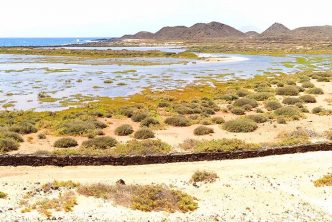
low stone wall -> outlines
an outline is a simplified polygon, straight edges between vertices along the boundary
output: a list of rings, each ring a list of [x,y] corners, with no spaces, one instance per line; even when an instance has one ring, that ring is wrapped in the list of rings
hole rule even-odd
[[[325,143],[323,144],[317,144],[303,145],[288,147],[283,147],[271,149],[248,151],[225,152],[211,153],[170,154],[166,155],[144,156],[127,156],[123,157],[101,156],[66,156],[44,155],[24,155],[20,154],[14,155],[0,155],[0,166],[20,166],[24,165],[31,166],[44,166],[48,165],[61,166],[76,166],[83,165],[88,166],[111,165],[119,166],[132,165],[161,164],[167,163],[182,162],[207,161],[215,160],[236,159],[241,159],[266,156],[288,154],[309,152],[318,151],[332,151],[332,143]]]

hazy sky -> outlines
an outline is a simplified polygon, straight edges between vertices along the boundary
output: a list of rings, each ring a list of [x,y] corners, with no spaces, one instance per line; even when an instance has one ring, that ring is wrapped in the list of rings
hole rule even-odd
[[[232,26],[243,31],[253,30],[262,31],[275,22],[279,22],[291,28],[314,25],[332,25],[332,0],[215,0],[115,0],[43,0],[0,0],[0,37],[113,37],[144,30],[154,32],[164,26],[184,25],[189,26],[198,22],[218,21]]]

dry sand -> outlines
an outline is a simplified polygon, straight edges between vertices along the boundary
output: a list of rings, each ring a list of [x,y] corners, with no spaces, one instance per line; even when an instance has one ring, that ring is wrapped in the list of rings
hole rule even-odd
[[[0,221],[42,221],[47,219],[34,211],[27,213],[21,213],[18,205],[18,201],[26,191],[37,187],[41,184],[55,180],[72,180],[85,184],[98,182],[114,184],[118,179],[123,179],[128,184],[142,184],[161,183],[173,186],[194,196],[198,199],[199,207],[196,211],[189,213],[178,213],[155,212],[147,213],[113,205],[112,202],[79,196],[78,202],[73,211],[68,213],[58,212],[53,213],[53,220],[64,221],[204,221],[322,221],[332,221],[332,187],[318,188],[314,187],[312,181],[332,171],[332,152],[317,152],[313,153],[297,154],[238,160],[184,163],[176,163],[160,165],[132,166],[92,166],[66,167],[62,168],[49,166],[41,167],[0,167],[0,190],[9,194],[8,199],[0,199]],[[207,170],[216,172],[220,178],[213,184],[199,184],[197,188],[188,182],[191,176],[196,170]]]

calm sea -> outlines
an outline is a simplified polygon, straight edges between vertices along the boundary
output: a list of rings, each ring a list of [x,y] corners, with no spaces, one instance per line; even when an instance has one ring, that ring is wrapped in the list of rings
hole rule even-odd
[[[95,37],[93,38],[0,38],[0,46],[50,46],[61,45],[74,44],[78,44],[85,43],[93,41],[97,39],[104,39],[99,37]]]

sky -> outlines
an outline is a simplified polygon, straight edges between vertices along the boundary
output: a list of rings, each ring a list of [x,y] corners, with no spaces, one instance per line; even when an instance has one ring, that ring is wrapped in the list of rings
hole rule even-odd
[[[254,30],[260,32],[264,30],[275,22],[281,23],[292,29],[303,26],[322,25],[332,25],[332,0],[211,0],[106,0],[9,0],[0,0],[0,37],[117,37],[127,34],[133,34],[141,30],[155,32],[164,26],[184,25],[189,26],[199,22],[205,22],[218,21],[232,26],[242,31]]]

